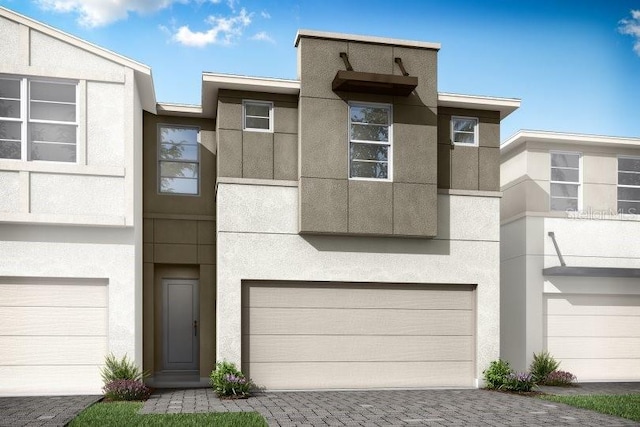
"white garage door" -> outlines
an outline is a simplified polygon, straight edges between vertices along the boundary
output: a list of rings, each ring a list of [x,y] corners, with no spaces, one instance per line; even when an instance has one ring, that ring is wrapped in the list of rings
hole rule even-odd
[[[475,299],[474,286],[438,285],[289,283],[245,283],[243,289],[243,368],[256,384],[271,389],[322,389],[449,386],[473,386],[475,374]]]
[[[556,359],[561,360],[560,369],[574,373],[580,381],[627,380],[640,380],[640,295],[592,295],[582,294],[568,295],[547,295],[546,302],[547,321],[545,338],[547,349]]]
[[[20,395],[75,394],[86,393],[99,394],[102,385],[99,372],[107,350],[107,290],[106,281],[87,281],[51,279],[47,280],[0,278],[0,395]]]

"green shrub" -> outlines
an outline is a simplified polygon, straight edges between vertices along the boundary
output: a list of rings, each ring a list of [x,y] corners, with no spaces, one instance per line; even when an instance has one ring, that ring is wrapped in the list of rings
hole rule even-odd
[[[508,375],[512,373],[512,369],[510,366],[509,362],[500,359],[498,360],[492,361],[489,368],[483,371],[484,379],[487,388],[492,389],[497,389],[501,387],[504,383]]]
[[[105,366],[101,370],[101,376],[104,383],[106,385],[114,381],[121,380],[130,380],[142,382],[148,375],[148,373],[141,370],[134,362],[129,360],[126,355],[120,359],[116,358],[114,354],[110,354],[105,357]]]
[[[535,383],[531,374],[524,372],[512,372],[506,376],[504,382],[500,387],[500,389],[511,391],[522,392],[527,392],[531,391]]]
[[[133,401],[146,400],[150,394],[150,390],[142,381],[126,379],[128,380],[115,380],[105,385],[103,389],[105,397],[113,401]]]
[[[536,354],[534,353],[532,362],[529,370],[532,376],[535,383],[541,383],[545,380],[548,375],[557,370],[560,364],[560,363],[555,360],[547,351]]]
[[[215,368],[210,375],[211,384],[214,390],[219,397],[230,397],[245,398],[250,396],[250,392],[253,385],[252,381],[246,378],[242,372],[236,368],[234,363],[223,361],[217,363]]]

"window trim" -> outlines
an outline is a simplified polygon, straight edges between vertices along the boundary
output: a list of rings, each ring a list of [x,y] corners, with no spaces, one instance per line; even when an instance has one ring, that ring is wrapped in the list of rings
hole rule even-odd
[[[358,101],[349,101],[347,112],[348,116],[347,125],[347,141],[348,145],[347,150],[347,155],[348,179],[353,180],[379,182],[393,182],[393,103],[364,102]],[[370,106],[379,108],[382,107],[388,109],[389,113],[389,142],[383,142],[356,140],[351,140],[351,116],[350,111],[352,106]],[[384,145],[389,147],[387,165],[387,178],[355,177],[351,177],[351,145],[353,142],[362,144],[379,145]]]
[[[252,132],[259,132],[274,133],[274,124],[274,103],[271,101],[248,99],[242,99],[242,130]],[[246,108],[247,104],[269,105],[269,129],[255,128],[247,127],[246,122],[247,117],[246,112]],[[248,116],[251,117],[256,117],[265,118],[260,116]]]
[[[470,147],[479,147],[479,118],[477,117],[466,116],[452,115],[450,121],[450,135],[452,143],[455,145]],[[474,131],[474,140],[472,144],[459,142],[456,142],[454,136],[456,132],[459,133],[461,132],[466,133],[470,132],[454,131],[454,121],[459,119],[460,120],[475,120]]]
[[[617,156],[616,181],[616,213],[623,215],[640,215],[640,212],[634,214],[630,213],[625,213],[621,212],[619,205],[620,201],[618,194],[618,190],[620,187],[627,188],[633,188],[640,189],[640,185],[635,186],[631,185],[619,184],[620,165],[619,161],[622,157],[622,159],[631,159],[640,161],[640,156],[622,155]],[[626,200],[622,200],[629,202],[636,202],[640,203],[640,200],[636,201]],[[640,174],[640,172],[637,173]]]
[[[42,77],[38,76],[24,76],[12,74],[0,74],[0,79],[18,81],[20,85],[20,118],[0,118],[1,121],[7,121],[16,122],[21,124],[21,150],[20,159],[0,158],[0,161],[25,162],[30,162],[52,164],[81,164],[80,159],[80,146],[84,142],[80,140],[80,111],[81,107],[80,102],[81,98],[80,93],[80,80]],[[75,87],[75,118],[74,122],[36,119],[31,120],[31,82],[42,83],[61,84]],[[38,123],[71,126],[75,126],[75,160],[70,162],[55,160],[46,160],[32,159],[31,152],[32,141],[29,132],[32,123]],[[66,143],[58,143],[61,145],[73,145]],[[71,104],[66,101],[65,104]]]
[[[189,125],[166,123],[157,123],[156,128],[156,194],[161,196],[198,197],[201,195],[201,169],[201,127],[196,125]],[[189,161],[184,161],[180,163],[196,163],[198,166],[197,189],[197,193],[193,194],[187,193],[174,193],[161,191],[161,162],[172,162],[160,159],[161,130],[163,127],[172,128],[197,129],[198,134],[197,141],[197,154],[198,158],[197,162]]]
[[[573,151],[551,150],[549,152],[549,203],[549,212],[567,212],[563,211],[553,210],[551,206],[551,202],[553,198],[560,199],[574,199],[569,197],[551,196],[551,184],[572,184],[578,186],[577,205],[577,212],[582,211],[583,207],[583,152]],[[563,154],[578,155],[578,182],[562,181],[556,181],[552,180],[552,174],[551,172],[554,167],[552,164],[552,154]]]

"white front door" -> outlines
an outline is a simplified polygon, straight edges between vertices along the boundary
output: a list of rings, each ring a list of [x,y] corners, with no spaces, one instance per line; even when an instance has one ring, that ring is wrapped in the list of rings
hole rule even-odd
[[[163,279],[163,309],[164,366],[164,370],[199,370],[199,315],[198,280],[174,279]]]

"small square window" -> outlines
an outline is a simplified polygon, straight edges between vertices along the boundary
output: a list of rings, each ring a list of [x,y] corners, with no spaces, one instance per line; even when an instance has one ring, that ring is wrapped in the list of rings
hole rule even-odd
[[[457,145],[474,146],[478,146],[478,119],[470,117],[457,117],[455,116],[451,118],[451,136],[453,143]]]
[[[273,103],[266,101],[259,101],[245,100],[243,103],[243,130],[250,131],[269,132],[273,132]]]

